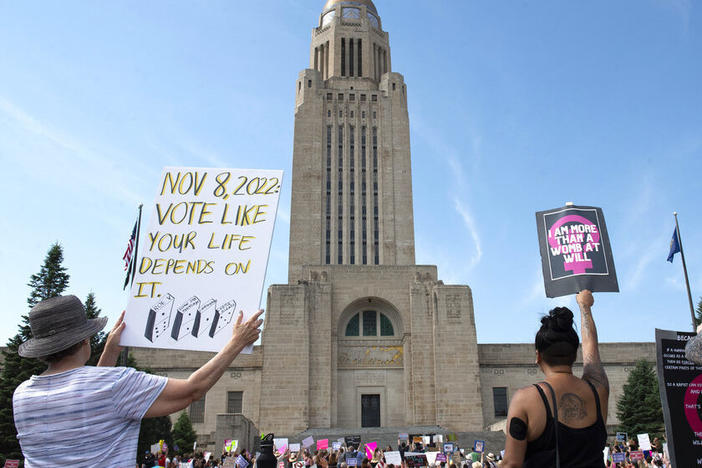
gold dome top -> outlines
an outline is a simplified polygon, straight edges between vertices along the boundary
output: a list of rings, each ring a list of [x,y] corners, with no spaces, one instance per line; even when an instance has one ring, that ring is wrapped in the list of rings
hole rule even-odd
[[[327,1],[323,9],[323,11],[333,8],[338,4],[348,4],[348,6],[357,6],[361,5],[366,7],[369,11],[377,15],[377,11],[375,6],[372,0],[327,0]]]

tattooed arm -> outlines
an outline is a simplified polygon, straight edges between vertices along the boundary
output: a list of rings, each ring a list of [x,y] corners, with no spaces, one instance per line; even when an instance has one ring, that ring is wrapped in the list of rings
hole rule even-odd
[[[593,318],[591,308],[594,303],[594,299],[590,290],[583,290],[576,297],[581,313],[581,324],[583,367],[583,379],[589,381],[597,388],[601,395],[607,398],[609,394],[609,382],[600,358],[598,346],[598,337],[597,332]],[[607,402],[603,401],[603,411],[606,411],[607,406]]]
[[[686,345],[685,350],[685,355],[688,360],[698,364],[702,364],[702,323],[697,328],[698,335],[690,339]]]

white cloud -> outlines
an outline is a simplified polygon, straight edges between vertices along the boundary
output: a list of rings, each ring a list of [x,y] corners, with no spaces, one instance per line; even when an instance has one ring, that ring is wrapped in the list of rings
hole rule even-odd
[[[31,173],[37,175],[41,169],[47,178],[58,180],[62,174],[64,180],[88,189],[93,193],[99,193],[114,199],[125,200],[136,205],[142,201],[142,195],[129,188],[143,186],[143,181],[138,180],[141,174],[146,173],[145,166],[134,158],[129,158],[122,154],[117,154],[113,148],[94,148],[53,126],[34,117],[0,95],[0,115],[4,115],[8,121],[14,123],[17,130],[31,134],[30,144],[37,144],[42,141],[49,142],[54,150],[53,154],[42,154],[34,156],[41,159],[41,164],[34,164],[37,162],[29,150],[22,154],[17,154],[15,160]]]
[[[461,217],[465,226],[469,232],[475,248],[475,250],[468,267],[470,270],[480,262],[483,253],[479,234],[473,217],[465,203],[455,196],[454,201],[454,207]]]

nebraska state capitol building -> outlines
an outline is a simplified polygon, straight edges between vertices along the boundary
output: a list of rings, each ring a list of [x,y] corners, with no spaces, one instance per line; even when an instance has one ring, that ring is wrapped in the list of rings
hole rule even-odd
[[[372,0],[328,0],[311,35],[310,67],[301,72],[295,84],[295,114],[288,284],[270,286],[262,343],[251,355],[239,355],[230,369],[207,395],[188,409],[201,447],[214,446],[218,415],[242,413],[260,431],[291,436],[309,428],[341,428],[439,426],[451,432],[479,431],[505,418],[509,397],[519,388],[542,378],[534,364],[534,344],[477,344],[471,289],[465,285],[446,285],[439,279],[436,266],[415,265],[410,139],[406,84],[402,75],[392,70],[389,37]],[[610,425],[616,424],[616,405],[629,369],[638,358],[656,359],[653,343],[602,344],[601,350],[613,388],[609,406]],[[132,349],[137,362],[167,376],[186,378],[211,354],[170,350]]]

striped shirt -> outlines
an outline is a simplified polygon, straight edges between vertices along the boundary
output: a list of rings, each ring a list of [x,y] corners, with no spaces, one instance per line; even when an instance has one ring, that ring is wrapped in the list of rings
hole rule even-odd
[[[34,376],[17,387],[13,397],[14,418],[20,444],[25,458],[25,467],[32,468],[52,466],[118,468],[135,466],[137,445],[141,419],[165,387],[168,378],[148,374],[124,367],[81,367],[61,373],[43,376]]]

